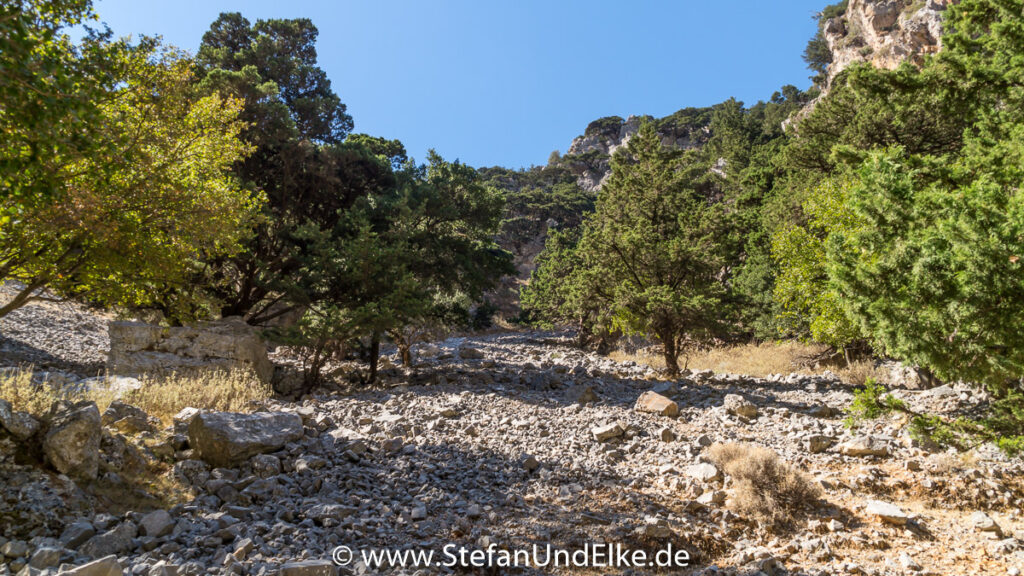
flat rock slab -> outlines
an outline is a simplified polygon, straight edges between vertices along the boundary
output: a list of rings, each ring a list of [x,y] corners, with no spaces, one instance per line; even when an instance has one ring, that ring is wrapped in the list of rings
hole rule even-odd
[[[282,565],[278,573],[280,576],[336,576],[338,572],[336,567],[331,561],[325,560],[312,560],[308,561],[293,562]]]
[[[640,412],[652,413],[670,417],[676,417],[679,413],[679,408],[676,402],[654,391],[646,391],[636,400],[635,409]]]
[[[89,563],[60,573],[67,576],[123,576],[123,571],[115,555],[111,555]]]
[[[855,457],[872,456],[885,457],[890,455],[890,444],[888,439],[876,436],[869,435],[852,439],[840,445],[838,449],[841,454]]]
[[[865,513],[875,516],[887,523],[898,525],[905,525],[910,516],[898,507],[892,504],[875,500],[869,500],[865,508]]]
[[[195,450],[198,457],[214,467],[230,467],[244,462],[254,455],[276,451],[288,443],[301,439],[303,435],[303,425],[301,417],[297,414],[281,412],[267,412],[248,414],[221,412],[209,412],[200,414],[193,418],[188,427],[189,444]]]

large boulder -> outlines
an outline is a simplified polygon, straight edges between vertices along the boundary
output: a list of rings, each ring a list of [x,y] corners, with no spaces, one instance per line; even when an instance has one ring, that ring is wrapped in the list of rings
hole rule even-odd
[[[269,382],[273,375],[273,366],[268,357],[265,343],[256,329],[237,317],[229,317],[222,320],[181,327],[167,327],[127,321],[112,322],[109,327],[110,347],[107,364],[108,371],[113,374],[135,374],[160,370],[198,368],[249,369],[264,381]]]
[[[48,417],[48,428],[43,440],[43,451],[51,465],[58,471],[78,480],[91,480],[97,477],[99,461],[99,453],[102,431],[100,414],[96,402],[85,401],[74,404],[55,402]]]
[[[194,417],[188,427],[189,445],[194,449],[197,456],[214,467],[230,467],[244,462],[254,455],[275,451],[283,447],[286,443],[298,440],[303,436],[303,425],[301,417],[296,414],[282,412],[245,414],[222,412],[206,412]]]

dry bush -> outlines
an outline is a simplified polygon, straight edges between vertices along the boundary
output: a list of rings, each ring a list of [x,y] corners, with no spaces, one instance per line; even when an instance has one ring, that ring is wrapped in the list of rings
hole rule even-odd
[[[159,419],[166,426],[173,424],[173,416],[186,406],[209,410],[239,412],[251,412],[260,402],[269,398],[273,393],[271,387],[261,381],[249,371],[237,370],[231,371],[213,370],[204,371],[175,372],[156,375],[148,375],[141,378],[142,386],[125,394],[122,401],[138,406],[150,415]]]
[[[708,454],[711,460],[733,479],[731,499],[734,507],[739,513],[752,517],[768,526],[782,526],[788,524],[804,504],[815,501],[820,495],[820,490],[805,474],[786,463],[773,451],[764,447],[750,444],[729,443],[710,446]]]
[[[870,359],[852,361],[848,366],[840,368],[834,370],[844,383],[855,386],[862,386],[868,379],[872,379],[878,382],[888,382],[889,378],[889,373],[885,370],[875,366],[875,361]]]
[[[257,403],[270,397],[272,393],[270,386],[262,382],[250,372],[239,370],[234,371],[212,370],[147,375],[140,378],[141,388],[124,392],[121,396],[123,401],[137,406],[166,425],[172,425],[173,416],[183,408],[190,406],[203,409],[242,412],[251,411]],[[32,370],[23,369],[0,375],[0,397],[10,402],[15,409],[28,412],[38,417],[46,413],[54,402],[61,399],[76,402],[86,400],[96,401],[101,413],[118,395],[115,391],[98,388],[83,390],[74,386],[60,387],[44,383],[32,383]]]
[[[649,348],[646,348],[631,352],[621,349],[614,350],[608,354],[608,358],[619,363],[624,363],[628,361],[634,362],[638,364],[645,365],[657,370],[663,370],[665,367],[664,357],[660,353],[656,353]]]

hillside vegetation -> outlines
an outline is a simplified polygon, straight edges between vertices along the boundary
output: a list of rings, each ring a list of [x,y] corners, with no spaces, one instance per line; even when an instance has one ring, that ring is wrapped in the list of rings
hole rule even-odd
[[[1019,1],[965,0],[944,11],[942,49],[888,70],[852,61],[832,70],[828,40],[860,19],[844,18],[848,3],[827,7],[805,55],[818,83],[806,92],[790,85],[753,106],[732,99],[708,108],[685,108],[663,119],[606,117],[590,124],[565,155],[553,154],[547,167],[476,169],[431,153],[426,163],[415,164],[400,141],[355,133],[353,120],[316,59],[316,26],[305,18],[249,21],[239,13],[223,14],[211,25],[194,57],[151,37],[130,42],[92,25],[97,19],[89,0],[18,0],[1,8],[0,280],[17,288],[0,305],[0,318],[38,299],[72,299],[170,325],[239,315],[269,338],[300,350],[307,388],[321,383],[327,363],[346,358],[366,361],[363,382],[374,382],[382,344],[394,344],[407,365],[415,342],[456,329],[486,329],[498,310],[504,326],[571,327],[581,345],[610,350],[623,337],[646,338],[659,345],[667,376],[676,376],[689,353],[718,345],[792,338],[825,345],[835,358],[891,357],[945,379],[974,383],[987,393],[981,415],[955,420],[911,413],[918,434],[962,446],[981,436],[1014,453],[1024,447],[1024,340],[1022,336],[1024,223],[1019,186],[1022,168],[1022,25]],[[874,23],[905,25],[914,5],[892,15],[872,5]]]

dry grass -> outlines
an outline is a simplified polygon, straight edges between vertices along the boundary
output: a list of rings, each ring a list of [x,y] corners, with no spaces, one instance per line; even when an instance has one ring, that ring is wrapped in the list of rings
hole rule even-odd
[[[805,344],[793,341],[725,346],[692,352],[687,356],[680,356],[679,365],[692,370],[710,370],[717,373],[741,374],[761,378],[774,374],[785,374],[796,373],[813,374],[831,370],[845,382],[852,385],[861,385],[870,377],[883,382],[887,380],[888,374],[875,368],[873,360],[856,360],[847,365],[840,355],[837,359],[838,364],[828,366],[814,365],[813,360],[823,355],[828,348],[821,345]],[[647,347],[632,351],[621,349],[609,353],[609,358],[617,362],[632,361],[659,370],[665,367],[663,356],[655,347]]]
[[[712,445],[709,449],[709,458],[732,478],[732,506],[740,513],[754,518],[768,526],[783,526],[789,523],[805,504],[812,502],[820,496],[820,490],[805,474],[781,460],[775,452],[765,447],[749,444],[728,443]]]
[[[27,412],[37,417],[44,415],[50,408],[53,403],[59,400],[66,400],[74,402],[86,400],[91,400],[96,402],[101,412],[116,398],[116,394],[109,390],[90,390],[86,392],[72,388],[63,388],[46,382],[40,383],[33,383],[32,378],[33,371],[29,369],[21,369],[8,373],[0,375],[0,398],[9,401],[15,410]]]
[[[807,345],[795,342],[772,342],[768,343],[726,346],[700,351],[694,351],[679,358],[680,366],[693,370],[711,370],[718,373],[732,373],[763,377],[773,374],[786,374],[801,370],[807,359],[822,353],[823,347]],[[619,362],[632,361],[658,369],[663,369],[665,365],[663,357],[659,351],[652,347],[638,349],[634,352],[620,349],[609,354],[610,358]]]
[[[185,407],[234,412],[251,412],[261,402],[271,397],[273,393],[272,389],[249,372],[240,370],[232,371],[215,370],[198,372],[185,372],[143,377],[141,387],[125,394],[123,401],[140,407],[150,415],[160,419],[164,425],[171,425],[175,414]]]
[[[270,386],[261,382],[247,371],[231,371],[215,370],[146,375],[141,378],[142,388],[125,392],[120,396],[123,401],[137,406],[158,419],[166,426],[172,424],[173,416],[183,408],[190,406],[202,409],[245,412],[253,409],[255,404],[270,397],[272,393]],[[76,402],[86,400],[95,401],[101,412],[118,396],[114,391],[101,389],[84,390],[32,383],[32,370],[24,369],[0,377],[0,397],[10,402],[15,409],[28,412],[38,417],[46,413],[54,401],[63,399]]]

